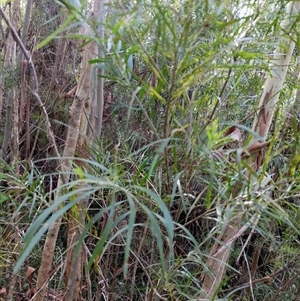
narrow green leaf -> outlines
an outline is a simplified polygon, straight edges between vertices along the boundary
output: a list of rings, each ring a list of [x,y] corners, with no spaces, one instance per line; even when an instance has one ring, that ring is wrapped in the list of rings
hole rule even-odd
[[[50,35],[36,46],[36,50],[38,50],[43,47],[45,46],[51,41],[57,37],[60,33],[64,31],[71,22],[75,20],[75,17],[73,15],[69,15],[62,25]]]

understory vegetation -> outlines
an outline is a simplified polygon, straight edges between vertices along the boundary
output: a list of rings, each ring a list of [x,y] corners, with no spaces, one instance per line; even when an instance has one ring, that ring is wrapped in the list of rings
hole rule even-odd
[[[277,301],[300,300],[300,227],[300,173],[299,46],[299,1],[266,0],[194,1],[110,1],[14,0],[1,3],[0,130],[0,300],[106,300],[154,300],[236,300]]]

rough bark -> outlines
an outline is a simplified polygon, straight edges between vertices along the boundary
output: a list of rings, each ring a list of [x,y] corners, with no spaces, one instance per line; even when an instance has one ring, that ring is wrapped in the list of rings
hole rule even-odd
[[[282,29],[282,36],[279,41],[272,60],[271,59],[270,74],[265,83],[259,106],[259,110],[253,125],[253,130],[261,136],[260,142],[265,142],[268,134],[280,92],[284,83],[287,71],[295,45],[292,38],[286,34],[293,35],[293,30],[292,26],[295,26],[294,22],[300,10],[300,1],[296,2],[289,2],[286,9],[287,15],[281,24]],[[236,213],[236,215],[228,225],[223,233],[215,243],[210,253],[210,257],[207,261],[207,265],[209,269],[209,273],[203,274],[203,281],[202,292],[200,295],[200,300],[213,300],[217,293],[222,283],[227,263],[235,240],[248,228],[244,226],[240,228],[242,217]],[[262,149],[252,157],[253,168],[256,170],[261,166],[263,157]]]

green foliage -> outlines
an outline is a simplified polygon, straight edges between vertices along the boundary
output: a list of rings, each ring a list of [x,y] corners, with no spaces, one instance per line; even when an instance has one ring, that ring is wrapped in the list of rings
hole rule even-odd
[[[19,68],[13,67],[6,67],[8,66],[0,68],[0,77],[3,81],[5,90],[8,91],[16,87],[19,85],[20,79],[19,70],[20,72]]]
[[[15,272],[24,267],[24,261],[37,261],[38,250],[49,228],[60,216],[67,223],[69,213],[79,216],[78,204],[82,200],[88,200],[88,207],[84,212],[86,219],[75,253],[84,245],[88,251],[86,268],[93,290],[99,290],[99,283],[105,282],[103,290],[114,300],[154,300],[158,297],[167,300],[196,300],[202,289],[202,274],[208,272],[207,262],[212,245],[228,225],[238,216],[250,229],[240,236],[234,249],[219,294],[224,300],[278,300],[297,298],[293,284],[297,285],[299,218],[299,141],[298,118],[287,119],[288,103],[282,100],[278,108],[277,119],[270,133],[270,145],[265,151],[263,166],[257,172],[253,170],[247,151],[249,135],[259,139],[251,129],[263,83],[269,72],[268,56],[276,43],[285,3],[271,0],[259,5],[254,1],[138,1],[134,3],[114,0],[105,5],[103,14],[108,13],[102,25],[106,33],[104,40],[98,37],[95,24],[88,19],[87,1],[82,1],[82,7],[76,7],[76,1],[57,1],[67,13],[63,23],[42,41],[38,41],[37,49],[41,51],[59,37],[76,40],[84,38],[83,46],[94,40],[106,55],[89,61],[97,68],[104,71],[105,87],[114,97],[106,112],[108,116],[100,142],[90,150],[92,160],[76,158],[69,182],[56,189],[58,177],[65,174],[56,172],[57,160],[45,152],[35,156],[39,159],[22,166],[23,173],[16,173],[8,165],[0,176],[2,184],[0,192],[1,223],[0,232],[6,240],[0,240],[0,248],[10,236],[8,226],[18,216],[17,225],[26,224],[18,250],[18,261],[13,263]],[[288,77],[281,99],[292,99],[297,85],[293,83],[299,74]],[[61,115],[53,114],[53,119],[59,124],[66,123],[68,104],[60,103]],[[63,256],[66,251],[64,223],[59,234],[59,247]],[[239,129],[242,137],[237,142],[225,133],[232,127]],[[89,29],[88,37],[74,32],[80,25]],[[58,112],[57,103],[50,97],[49,110]],[[42,132],[37,136],[41,146],[46,144],[46,135]],[[261,278],[270,277],[271,285],[266,285]],[[31,120],[39,120],[39,116],[33,111]],[[12,257],[0,252],[0,260]],[[288,285],[289,277],[295,277],[294,283]],[[280,274],[286,266],[290,270]],[[259,260],[255,266],[255,255]],[[257,215],[262,218],[256,223]]]

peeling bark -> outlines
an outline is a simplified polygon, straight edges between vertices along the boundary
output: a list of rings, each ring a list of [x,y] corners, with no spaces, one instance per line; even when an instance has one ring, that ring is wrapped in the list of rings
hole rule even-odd
[[[282,35],[274,54],[274,57],[271,61],[271,73],[266,81],[259,105],[260,110],[254,121],[253,130],[259,134],[261,138],[259,142],[260,146],[265,144],[279,96],[281,90],[284,82],[295,44],[290,36],[285,36],[288,34],[293,34],[292,24],[295,26],[294,21],[298,15],[300,8],[300,1],[297,2],[289,2],[287,5],[287,16],[281,23],[283,37]],[[242,229],[246,230],[245,226],[241,227],[242,218],[236,211],[235,216],[225,229],[224,232],[215,243],[210,254],[210,258],[206,261],[209,272],[203,274],[202,277],[203,282],[202,291],[200,295],[200,300],[213,300],[216,296],[219,289],[222,283],[229,257],[234,243],[239,235],[237,235]],[[262,163],[263,157],[262,150],[260,149],[252,155],[253,168],[257,171]]]
[[[70,116],[67,135],[66,142],[63,154],[63,158],[67,158],[74,157],[78,144],[84,145],[84,138],[79,139],[81,134],[80,129],[85,128],[84,108],[89,100],[90,94],[90,87],[92,70],[92,66],[88,62],[92,59],[94,59],[97,52],[97,45],[95,41],[92,41],[84,48],[82,64],[82,68],[78,85],[72,106],[70,108]],[[78,240],[81,230],[80,224],[84,223],[84,215],[80,214],[80,221],[76,220],[70,214],[70,230],[69,235],[74,238],[68,240],[70,241],[68,258],[71,260],[66,263],[67,277],[66,281],[67,285],[67,289],[65,299],[70,301],[77,300],[79,293],[79,288],[80,282],[76,280],[82,278],[82,251],[80,251],[76,258],[73,257],[74,245]],[[42,301],[47,295],[47,284],[51,270],[57,238],[61,222],[61,217],[58,221],[49,227],[43,251],[42,260],[38,274],[37,285],[37,294],[34,299],[36,301]],[[71,159],[62,159],[60,168],[61,174],[58,181],[57,193],[54,200],[57,200],[62,194],[61,186],[69,181],[69,177],[72,166]],[[98,0],[94,2],[94,18],[99,12],[99,7]],[[79,203],[77,208],[80,208],[83,204]]]

